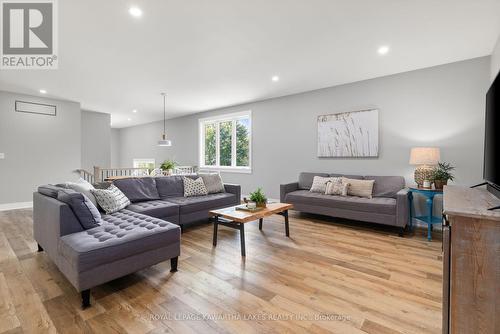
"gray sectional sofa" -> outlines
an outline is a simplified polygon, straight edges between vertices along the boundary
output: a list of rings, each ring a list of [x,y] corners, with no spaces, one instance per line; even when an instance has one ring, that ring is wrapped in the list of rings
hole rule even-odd
[[[171,176],[167,177],[143,178],[129,178],[114,181],[114,184],[131,200],[132,204],[126,208],[131,211],[162,219],[180,225],[182,229],[183,226],[195,222],[208,219],[208,211],[214,209],[240,204],[241,196],[241,189],[239,185],[229,184],[224,184],[225,192],[193,197],[183,197],[184,193],[183,180],[182,176]]]
[[[304,172],[300,173],[298,182],[280,185],[280,201],[293,204],[295,210],[310,213],[387,225],[395,226],[400,228],[399,233],[402,234],[408,222],[409,210],[408,190],[405,187],[405,181],[403,176],[375,176],[345,175],[334,173],[315,173]],[[372,199],[353,196],[342,197],[310,192],[314,176],[331,177],[336,177],[343,176],[353,179],[358,179],[375,180]]]
[[[234,205],[240,203],[240,186],[225,184],[225,192],[196,197],[183,198],[183,177],[172,176],[170,177],[126,179],[114,182],[132,202],[128,207],[112,214],[101,214],[103,223],[96,227],[85,229],[69,205],[58,200],[58,194],[62,188],[55,186],[42,186],[33,196],[33,218],[34,236],[40,251],[45,251],[76,289],[82,293],[82,307],[90,306],[90,289],[104,283],[169,259],[171,260],[171,271],[175,273],[180,253],[181,226],[197,221],[208,219],[208,210]]]

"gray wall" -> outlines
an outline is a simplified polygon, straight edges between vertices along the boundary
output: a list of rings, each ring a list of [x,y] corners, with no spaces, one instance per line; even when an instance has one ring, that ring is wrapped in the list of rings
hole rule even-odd
[[[101,113],[97,112],[82,110],[81,115],[81,167],[91,172],[92,172],[94,166],[105,167],[110,167],[111,161],[111,139],[110,118],[110,114]]]
[[[120,152],[120,129],[111,129],[111,142],[110,144],[111,148],[110,163],[112,168],[116,168],[121,167]]]
[[[272,197],[279,197],[279,184],[296,180],[299,171],[318,171],[386,175],[404,175],[411,184],[414,166],[408,164],[410,148],[414,146],[437,146],[441,148],[443,161],[448,161],[456,166],[456,183],[466,185],[480,182],[482,178],[482,165],[484,114],[484,95],[489,84],[490,70],[490,56],[465,61],[289,96],[202,113],[168,121],[167,128],[169,138],[174,142],[171,148],[156,147],[156,142],[161,134],[162,126],[161,122],[120,129],[121,144],[120,148],[121,166],[131,166],[133,158],[154,158],[159,162],[167,158],[175,158],[179,163],[198,165],[198,119],[212,115],[248,110],[253,111],[253,174],[223,173],[223,180],[241,184],[243,193],[247,193],[260,186]],[[316,157],[317,132],[316,119],[318,115],[361,109],[368,107],[379,108],[380,154],[378,159],[320,159]]]
[[[0,203],[32,202],[32,193],[39,184],[62,182],[74,177],[71,171],[81,166],[81,119],[79,103],[55,100],[0,91],[0,152],[6,154],[6,158],[0,161]],[[57,117],[43,115],[15,112],[15,100],[56,105],[57,111]]]
[[[199,115],[194,115],[189,117],[172,119],[167,122],[167,138],[171,139],[173,143],[173,147],[158,147],[157,143],[161,138],[163,130],[163,122],[157,122],[126,128],[120,129],[120,147],[119,154],[121,163],[121,167],[131,167],[134,158],[152,158],[156,159],[157,166],[166,159],[173,159],[184,165],[198,165],[197,159],[198,141],[198,121]]]
[[[500,70],[500,35],[495,46],[495,47],[492,53],[491,58],[491,81],[493,81]]]

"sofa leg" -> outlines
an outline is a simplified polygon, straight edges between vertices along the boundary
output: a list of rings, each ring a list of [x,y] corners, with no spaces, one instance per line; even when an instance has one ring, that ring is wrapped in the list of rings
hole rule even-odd
[[[170,272],[177,272],[178,261],[178,257],[176,257],[171,259],[171,268]]]
[[[90,289],[88,289],[81,292],[82,302],[82,309],[84,309],[88,307],[90,307]]]
[[[184,227],[181,223],[180,227],[181,231],[181,234],[185,233],[184,232]]]
[[[400,229],[399,227],[399,231],[398,233],[399,237],[403,237],[404,236],[405,228],[406,227],[401,227]]]
[[[44,250],[39,243],[38,245],[37,243],[38,247],[38,252],[40,252],[44,251]]]

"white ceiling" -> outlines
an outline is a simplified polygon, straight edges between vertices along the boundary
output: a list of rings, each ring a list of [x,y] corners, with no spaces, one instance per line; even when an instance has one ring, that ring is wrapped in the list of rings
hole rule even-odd
[[[111,113],[113,127],[124,127],[163,119],[161,91],[167,91],[167,117],[175,117],[192,113],[417,69],[491,54],[500,31],[500,0],[214,0],[139,0],[135,1],[105,0],[59,0],[59,70],[0,71],[0,89],[35,94],[42,88],[48,91],[47,96],[82,102],[82,109]],[[143,10],[142,18],[130,17],[128,10],[133,4]],[[390,45],[390,52],[384,56],[377,54],[380,45]],[[272,75],[279,75],[280,82],[271,82]]]

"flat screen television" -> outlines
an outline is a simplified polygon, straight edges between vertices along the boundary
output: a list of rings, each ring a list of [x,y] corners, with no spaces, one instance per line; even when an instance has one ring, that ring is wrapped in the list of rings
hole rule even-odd
[[[487,93],[486,98],[485,134],[483,178],[488,183],[488,190],[498,197],[500,197],[500,73],[493,82]]]

